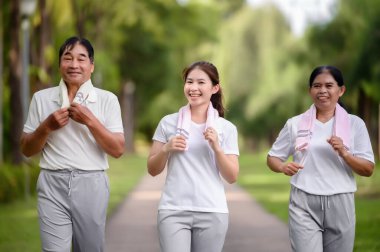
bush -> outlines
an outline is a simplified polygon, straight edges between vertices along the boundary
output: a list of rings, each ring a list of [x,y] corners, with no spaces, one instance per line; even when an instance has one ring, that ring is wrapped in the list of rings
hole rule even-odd
[[[28,196],[27,193],[31,195],[35,193],[36,183],[38,177],[39,171],[39,167],[31,163],[27,165],[21,166],[16,166],[8,164],[4,164],[0,169],[0,203],[10,202],[14,200],[23,197]],[[26,186],[29,188],[26,191]]]

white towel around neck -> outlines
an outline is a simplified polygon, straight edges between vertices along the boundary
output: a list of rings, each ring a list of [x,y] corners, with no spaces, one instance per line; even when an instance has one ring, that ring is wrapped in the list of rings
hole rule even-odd
[[[73,102],[80,104],[83,104],[87,99],[90,93],[93,89],[93,85],[91,81],[92,80],[87,81],[81,85],[74,98]],[[61,79],[59,84],[60,92],[61,108],[65,108],[70,107],[70,103],[68,95],[68,90],[66,85],[64,81]]]

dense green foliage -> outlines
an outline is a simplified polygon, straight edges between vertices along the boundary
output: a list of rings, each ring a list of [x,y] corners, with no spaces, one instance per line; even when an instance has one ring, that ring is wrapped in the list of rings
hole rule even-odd
[[[0,170],[0,204],[16,200],[23,197],[27,197],[35,193],[35,185],[38,177],[39,169],[36,165],[31,163],[30,165],[25,165],[16,167],[9,165],[4,165]]]
[[[311,70],[317,65],[332,64],[342,69],[346,79],[347,91],[343,99],[349,110],[363,118],[367,124],[376,154],[378,147],[378,119],[380,95],[380,61],[374,52],[378,51],[380,43],[379,29],[380,5],[377,0],[371,0],[360,3],[356,0],[336,1],[334,18],[328,23],[311,25],[302,38],[294,36],[285,17],[275,6],[270,5],[254,8],[244,1],[212,0],[207,1],[191,0],[186,1],[166,0],[112,0],[105,3],[99,0],[43,0],[31,20],[31,62],[30,75],[32,92],[56,84],[59,79],[57,52],[59,46],[67,36],[78,35],[86,37],[93,42],[95,50],[95,72],[92,79],[95,85],[105,88],[121,96],[123,85],[129,82],[134,83],[134,120],[135,140],[149,141],[158,122],[163,115],[177,111],[179,106],[185,103],[182,93],[181,70],[195,60],[208,60],[214,62],[219,69],[227,107],[227,117],[238,126],[244,148],[261,149],[271,144],[287,118],[303,111],[310,105],[307,82]],[[12,117],[20,117],[20,111],[11,106],[12,89],[16,90],[15,80],[9,78],[12,69],[11,58],[18,55],[9,36],[4,36],[3,72],[4,90],[2,95],[4,127],[4,157],[10,160],[10,155],[14,155],[16,146],[10,144],[15,128],[10,124]],[[11,7],[18,1],[5,0],[1,10],[4,20],[2,24],[4,35],[21,28],[9,22],[15,13]],[[15,71],[16,76],[21,71]]]

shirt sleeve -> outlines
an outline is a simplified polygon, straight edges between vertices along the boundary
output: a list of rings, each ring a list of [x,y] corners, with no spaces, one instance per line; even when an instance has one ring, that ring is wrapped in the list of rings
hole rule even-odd
[[[232,125],[226,133],[225,139],[224,140],[222,144],[222,148],[223,148],[225,154],[230,154],[239,155],[238,138],[238,134],[236,126]]]
[[[293,152],[291,146],[295,145],[293,144],[294,140],[292,139],[291,128],[291,119],[289,119],[284,126],[280,132],[277,138],[268,153],[269,156],[272,156],[277,157],[283,161],[287,160],[289,157]]]
[[[159,142],[166,143],[168,142],[167,135],[165,132],[164,127],[164,119],[166,118],[162,118],[159,123],[156,129],[152,139]]]
[[[36,95],[34,94],[31,101],[29,108],[28,116],[26,121],[24,125],[23,131],[26,133],[31,133],[35,131],[40,124],[40,120],[38,111],[37,100]]]
[[[104,126],[110,131],[112,132],[123,133],[124,131],[121,115],[121,110],[119,102],[116,96],[117,95],[111,94],[109,99],[108,102],[107,108],[105,112],[107,114],[105,124]]]
[[[356,116],[351,118],[354,119],[353,127],[353,135],[354,141],[352,153],[353,155],[367,160],[373,163],[375,163],[374,159],[374,155],[369,135],[368,131],[365,124],[363,120],[358,117],[357,118]]]

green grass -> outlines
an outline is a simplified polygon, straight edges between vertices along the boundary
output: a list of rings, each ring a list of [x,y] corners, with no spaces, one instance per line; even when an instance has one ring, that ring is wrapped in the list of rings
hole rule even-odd
[[[287,210],[290,187],[289,182],[289,177],[271,172],[266,166],[266,155],[263,154],[259,155],[244,155],[244,154],[239,157],[240,169],[238,183],[260,202],[268,211],[276,215],[285,222],[287,221]]]
[[[277,216],[286,223],[288,220],[288,201],[290,189],[289,178],[285,175],[272,172],[266,165],[266,153],[252,155],[240,155],[240,173],[238,181],[239,185],[245,189],[262,204],[265,209]],[[380,240],[378,239],[380,230],[380,176],[376,170],[374,174],[371,178],[361,177],[357,177],[358,190],[355,195],[356,209],[356,220],[357,218],[355,245],[354,251],[361,252],[369,252],[380,251]],[[379,164],[376,168],[379,169]]]
[[[39,228],[36,201],[36,197],[34,196],[27,200],[20,200],[7,204],[0,204],[0,251],[19,252],[36,252],[41,251],[39,235]],[[110,198],[108,209],[108,215],[112,214],[112,212],[134,186],[146,172],[146,156],[134,156],[125,156],[120,159],[110,159],[110,168],[107,172],[109,176],[111,189]]]
[[[19,200],[19,201],[4,205],[0,205],[0,251],[12,251],[17,252],[36,251],[40,251],[39,231],[35,196],[26,201]]]
[[[110,163],[110,168],[107,173],[108,173],[110,180],[111,191],[108,209],[108,215],[112,214],[113,210],[118,206],[128,193],[139,181],[143,175],[147,174],[146,164],[147,156],[135,155],[122,156],[124,157],[121,159],[109,159]]]

